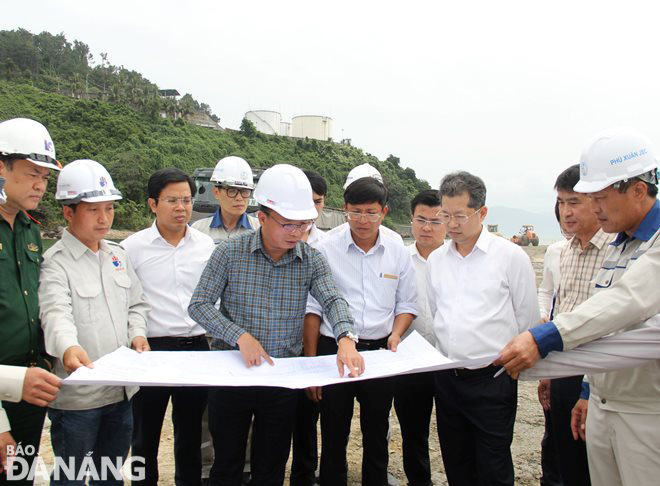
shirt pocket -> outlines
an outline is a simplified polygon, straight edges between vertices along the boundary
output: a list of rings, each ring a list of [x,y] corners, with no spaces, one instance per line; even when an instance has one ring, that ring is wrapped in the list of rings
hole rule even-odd
[[[384,308],[390,308],[394,309],[396,305],[396,294],[400,280],[400,276],[397,272],[392,271],[388,272],[382,272],[378,274],[376,281],[376,286],[373,290],[375,293],[374,299]]]
[[[72,307],[75,326],[79,328],[84,328],[92,326],[99,317],[99,302],[101,291],[101,287],[100,282],[86,282],[75,285],[72,294]]]
[[[114,276],[113,275],[113,280],[116,285],[117,302],[113,305],[117,305],[119,310],[120,309],[127,314],[129,308],[131,287],[132,283],[130,278],[126,272],[116,272]]]

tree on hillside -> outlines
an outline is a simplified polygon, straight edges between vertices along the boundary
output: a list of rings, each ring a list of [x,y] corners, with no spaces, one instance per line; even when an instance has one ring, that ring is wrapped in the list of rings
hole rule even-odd
[[[255,138],[258,134],[255,124],[246,118],[243,118],[239,129],[242,134],[250,138]]]

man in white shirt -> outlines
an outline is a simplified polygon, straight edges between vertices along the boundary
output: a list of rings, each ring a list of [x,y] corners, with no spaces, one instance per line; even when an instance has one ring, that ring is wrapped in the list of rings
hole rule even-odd
[[[343,187],[345,191],[353,182],[363,178],[372,178],[384,184],[385,184],[382,176],[378,170],[369,164],[365,163],[353,168],[348,174]],[[391,238],[403,244],[403,239],[397,232],[385,226],[381,226],[380,230],[386,237]],[[347,222],[329,230],[327,234],[329,235],[346,230],[349,223]]]
[[[466,359],[495,354],[514,336],[540,321],[534,272],[529,258],[520,247],[485,230],[482,223],[487,214],[485,185],[481,179],[465,171],[444,176],[440,186],[441,210],[439,214],[452,241],[432,253],[427,262],[428,300],[434,319],[434,328],[438,349],[452,360]],[[510,449],[517,406],[517,383],[506,374],[495,375],[499,368],[492,365],[483,368],[446,370],[436,373],[436,403],[438,431],[447,478],[450,486],[479,484],[514,485],[514,474]]]
[[[416,373],[397,377],[394,404],[402,434],[403,464],[409,486],[425,486],[432,485],[428,442],[430,423],[433,406],[435,384],[433,373]],[[429,255],[443,244],[447,227],[439,220],[440,202],[438,190],[425,190],[416,195],[411,202],[412,221],[411,228],[415,241],[408,248],[416,274],[417,292],[417,316],[405,335],[415,330],[435,346],[435,336],[433,332],[433,320],[426,296],[426,266]]]
[[[145,296],[152,308],[148,321],[147,339],[152,350],[165,351],[205,351],[209,349],[204,329],[188,316],[187,307],[204,268],[214,248],[214,243],[211,237],[187,226],[192,212],[192,199],[197,191],[194,182],[186,173],[176,168],[166,168],[153,173],[148,182],[149,206],[156,217],[152,226],[132,235],[122,242],[142,284]],[[133,399],[134,428],[132,442],[133,455],[144,457],[144,481],[133,481],[137,484],[154,485],[158,483],[158,451],[162,426],[168,403],[172,399],[172,418],[174,426],[175,482],[192,486],[201,484],[201,444],[202,416],[207,400],[207,389],[198,387],[143,387]]]
[[[368,176],[354,182],[344,192],[345,207],[349,222],[348,227],[327,237],[318,248],[329,262],[337,286],[349,305],[359,339],[357,349],[363,351],[387,348],[394,352],[417,312],[415,275],[409,253],[403,245],[393,239],[384,236],[381,224],[387,213],[387,190],[382,183]],[[394,392],[394,378],[385,378],[323,387],[320,396],[318,389],[312,391],[320,399],[322,442],[320,477],[322,485],[342,486],[347,483],[346,448],[348,441],[355,397],[360,404],[360,412],[363,446],[362,483],[386,485],[387,481],[389,416]],[[330,324],[324,317],[320,328],[317,355],[335,354],[337,347]],[[317,303],[310,299],[306,312],[322,317],[323,313]],[[308,318],[305,325],[311,325]]]

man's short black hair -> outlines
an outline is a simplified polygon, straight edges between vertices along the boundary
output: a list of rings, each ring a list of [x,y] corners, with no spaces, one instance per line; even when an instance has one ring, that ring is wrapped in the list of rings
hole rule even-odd
[[[0,154],[0,161],[2,161],[7,169],[11,171],[13,170],[13,166],[15,161],[20,160],[24,160],[25,156],[24,155],[20,155],[12,154],[6,155]]]
[[[190,176],[180,169],[172,167],[158,170],[151,175],[148,182],[148,197],[157,200],[159,197],[163,189],[170,183],[186,182],[189,184],[192,198],[196,195],[197,190],[193,180]]]
[[[482,179],[465,171],[460,171],[449,174],[443,177],[440,185],[439,194],[441,201],[443,197],[458,197],[467,192],[469,196],[468,207],[476,210],[485,206],[486,196],[486,188]]]
[[[416,207],[421,204],[426,206],[433,207],[440,206],[441,202],[438,190],[424,190],[417,194],[411,201],[411,214],[414,214]]]
[[[321,196],[325,196],[327,193],[327,184],[325,180],[321,175],[316,172],[308,170],[303,170],[309,181],[311,186],[314,193]]]
[[[345,204],[351,204],[355,205],[360,204],[379,203],[383,209],[387,205],[388,197],[388,191],[384,184],[377,180],[371,177],[363,177],[351,183],[346,189],[344,193],[344,200]]]
[[[565,170],[557,177],[554,188],[557,191],[564,191],[575,192],[574,189],[575,185],[579,182],[580,178],[580,170],[579,163],[571,166]]]

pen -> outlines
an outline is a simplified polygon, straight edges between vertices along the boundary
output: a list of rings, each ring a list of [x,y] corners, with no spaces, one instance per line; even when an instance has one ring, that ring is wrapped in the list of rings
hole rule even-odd
[[[502,373],[507,370],[503,367],[501,367],[500,370],[497,371],[493,377],[494,378],[496,378],[502,374]]]

